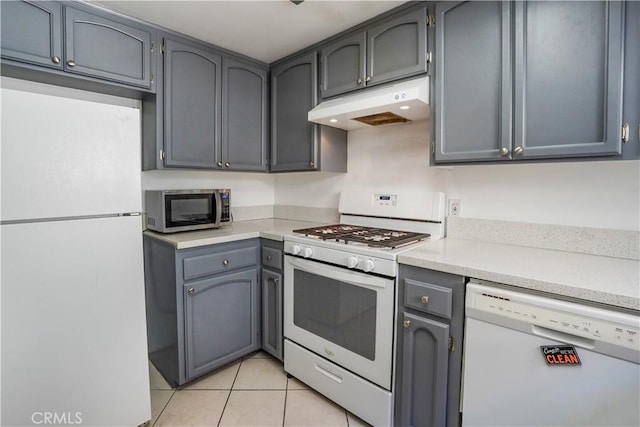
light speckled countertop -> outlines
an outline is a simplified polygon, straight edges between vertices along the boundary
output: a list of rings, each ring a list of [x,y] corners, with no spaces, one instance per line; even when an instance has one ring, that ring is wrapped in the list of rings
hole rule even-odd
[[[259,220],[239,221],[227,226],[220,227],[222,228],[169,234],[163,234],[151,231],[145,231],[144,233],[158,239],[172,244],[178,249],[184,249],[234,241],[260,237],[275,240],[282,241],[285,235],[290,234],[295,229],[311,227],[323,225],[319,223],[279,219],[261,219]]]
[[[399,263],[442,271],[514,286],[556,294],[563,296],[640,310],[640,261],[578,253],[485,242],[455,238],[447,238],[442,240],[429,242],[419,247],[400,254],[398,258]]]
[[[398,258],[399,263],[442,271],[465,276],[578,299],[602,303],[636,310],[640,310],[640,261],[557,250],[537,248],[448,237],[442,240],[434,241],[400,254]],[[178,250],[259,237],[280,241],[294,229],[318,226],[322,223],[279,219],[262,219],[236,222],[218,229],[168,234],[145,231],[146,234],[174,245]]]

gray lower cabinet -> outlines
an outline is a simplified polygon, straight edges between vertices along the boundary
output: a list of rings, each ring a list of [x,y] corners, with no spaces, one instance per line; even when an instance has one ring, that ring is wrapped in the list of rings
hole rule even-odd
[[[315,171],[346,172],[347,162],[347,136],[346,131],[319,125],[309,122],[307,114],[318,103],[318,73],[317,52],[314,50],[275,64],[271,69],[271,147],[270,170],[275,172],[290,171]]]
[[[221,135],[222,57],[216,52],[194,43],[165,38],[163,44],[164,83],[163,87],[164,103],[164,166],[169,167],[217,169],[220,160],[218,151]]]
[[[263,240],[261,249],[262,253],[262,273],[261,277],[262,283],[262,349],[283,362],[283,272],[283,246],[282,242],[269,241],[271,240]]]
[[[151,233],[144,233],[145,288],[149,358],[172,386],[180,385],[237,359],[261,347],[261,332],[259,268],[259,239],[253,239],[188,249],[176,249],[174,245],[156,237]]]
[[[260,68],[231,58],[223,58],[222,79],[222,137],[220,148],[218,167],[231,170],[254,171],[266,171],[268,167],[268,71],[267,67]]]
[[[400,265],[399,284],[395,397],[395,425],[421,427],[443,426],[458,427],[460,422],[459,404],[462,363],[462,354],[464,311],[465,277],[419,268]]]
[[[27,63],[60,69],[63,67],[62,15],[62,5],[56,2],[44,1],[40,2],[26,1],[8,1],[2,3],[0,10],[1,21],[0,30],[1,57]]]
[[[436,42],[435,159],[436,163],[479,161],[494,161],[613,155],[621,153],[622,80],[624,3],[615,1],[571,2],[471,2],[441,2],[436,5]]]
[[[3,60],[10,60],[12,66],[23,64],[42,66],[39,70],[44,72],[53,73],[52,69],[75,75],[97,79],[143,90],[151,91],[155,90],[152,69],[155,64],[154,47],[155,30],[143,24],[79,4],[49,1],[9,1],[3,2],[0,12],[2,19],[1,33],[2,55]],[[51,75],[51,80],[56,83],[55,76]],[[46,74],[40,80],[47,81]],[[28,79],[34,74],[25,74]],[[26,68],[26,72],[35,68]]]
[[[256,267],[233,273],[225,274],[183,285],[185,314],[185,349],[187,378],[195,378],[255,350],[260,347],[258,328],[260,323],[259,316],[260,311],[258,298],[259,292]]]
[[[427,9],[425,5],[419,9],[401,13],[399,16],[393,16],[364,30],[346,36],[321,49],[321,79],[320,92],[322,99],[369,86],[427,72]]]

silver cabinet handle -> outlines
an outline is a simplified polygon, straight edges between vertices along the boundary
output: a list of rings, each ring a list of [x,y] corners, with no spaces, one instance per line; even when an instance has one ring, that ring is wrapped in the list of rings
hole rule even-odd
[[[225,162],[225,167],[229,168],[230,167],[230,163],[229,162]]]
[[[228,266],[229,265],[229,261],[230,260],[227,259],[223,260],[223,264],[224,266]]]
[[[69,60],[68,59],[67,64],[70,67],[74,67],[76,65],[75,61],[71,60]]]
[[[371,76],[367,76],[366,78],[366,82],[369,82],[371,80]]]
[[[314,162],[312,161],[310,162],[309,163],[309,167],[314,167]]]
[[[222,167],[223,165],[221,161],[218,161],[217,164],[218,167]]]
[[[189,295],[193,295],[195,291],[196,290],[192,287],[188,289],[188,293]]]
[[[405,328],[409,328],[409,327],[411,323],[411,321],[409,320],[404,320],[403,323],[403,327]]]
[[[420,297],[420,299],[421,303],[426,304],[429,302],[429,297],[426,295],[424,295]]]
[[[362,78],[358,78],[357,80],[357,84],[360,85],[364,82],[363,81]]]
[[[524,149],[521,147],[517,147],[514,149],[514,153],[517,155],[521,155],[523,153]]]
[[[269,255],[266,257],[267,261],[271,261],[272,259],[272,257],[273,256]]]
[[[509,154],[509,150],[507,148],[503,147],[504,148],[501,148],[499,152],[502,157],[503,155],[503,157],[508,155]]]
[[[61,62],[60,57],[56,56],[53,56],[51,59],[54,64],[59,64]]]

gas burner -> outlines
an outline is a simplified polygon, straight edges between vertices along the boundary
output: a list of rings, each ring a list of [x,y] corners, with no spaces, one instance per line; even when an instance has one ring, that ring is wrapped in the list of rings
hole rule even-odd
[[[421,241],[429,237],[429,234],[418,233],[359,226],[336,224],[337,225],[324,226],[293,230],[294,233],[301,234],[307,237],[321,239],[326,241],[330,240],[347,244],[352,243],[358,243],[367,245],[371,247],[392,249]]]

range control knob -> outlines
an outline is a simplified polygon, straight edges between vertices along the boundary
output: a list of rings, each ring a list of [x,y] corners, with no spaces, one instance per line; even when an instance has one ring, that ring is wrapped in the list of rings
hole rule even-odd
[[[370,272],[374,270],[375,266],[375,264],[373,260],[369,259],[364,262],[364,266],[363,268],[365,272]]]
[[[355,256],[350,256],[347,261],[347,264],[348,268],[355,268],[358,264],[358,258]]]
[[[308,258],[312,256],[313,252],[311,248],[309,247],[305,247],[302,253],[303,257]]]
[[[291,251],[293,255],[298,255],[301,251],[301,246],[296,244],[295,244],[291,247]]]

